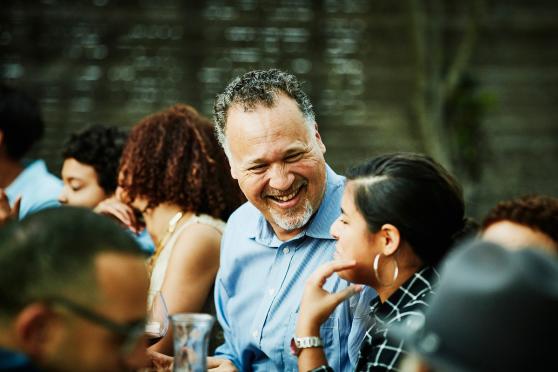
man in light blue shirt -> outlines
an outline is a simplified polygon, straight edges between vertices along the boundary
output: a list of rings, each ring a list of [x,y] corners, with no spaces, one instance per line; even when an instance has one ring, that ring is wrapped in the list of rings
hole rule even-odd
[[[42,137],[44,130],[43,123],[38,105],[32,98],[23,93],[6,86],[0,86],[0,204],[6,205],[5,201],[6,197],[12,208],[18,197],[22,197],[19,212],[19,219],[23,218],[29,214],[49,207],[58,206],[58,196],[62,188],[61,180],[49,173],[43,160],[25,163],[21,160],[34,144]]]
[[[5,190],[7,196],[11,203],[16,200],[18,196],[21,196],[21,204],[19,212],[19,218],[21,219],[30,214],[46,208],[59,206],[58,197],[62,188],[62,182],[60,179],[48,172],[45,162],[42,160],[36,160],[29,163],[18,176]]]
[[[326,165],[324,157],[325,147],[320,137],[311,104],[294,76],[277,70],[251,71],[232,81],[217,99],[215,105],[215,118],[217,135],[229,158],[232,176],[237,180],[248,201],[231,216],[222,240],[221,263],[215,286],[215,298],[218,318],[225,332],[225,343],[217,349],[215,358],[209,358],[208,369],[254,371],[297,371],[297,361],[290,351],[300,300],[306,279],[321,264],[332,260],[336,242],[329,233],[329,228],[340,212],[340,203],[345,181]],[[320,334],[328,360],[336,371],[352,371],[351,359],[355,361],[362,335],[363,321],[354,318],[362,304],[367,304],[374,294],[367,291],[365,296],[356,297],[340,305],[328,320],[322,325]],[[339,291],[349,284],[334,275],[323,287],[331,291]]]

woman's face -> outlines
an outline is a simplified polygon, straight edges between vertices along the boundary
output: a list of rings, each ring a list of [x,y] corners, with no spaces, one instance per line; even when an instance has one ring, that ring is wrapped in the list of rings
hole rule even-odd
[[[99,184],[95,169],[91,166],[79,162],[73,158],[69,158],[64,161],[61,173],[64,185],[58,200],[63,204],[89,208],[93,208],[100,202],[109,196],[105,192]]]
[[[338,273],[340,277],[354,283],[372,285],[373,277],[373,261],[376,254],[380,252],[380,235],[370,231],[364,218],[356,206],[354,200],[354,184],[350,181],[346,187],[343,196],[341,206],[341,214],[331,227],[330,234],[337,240],[335,258],[341,260],[356,260],[356,265],[354,268],[342,271]]]

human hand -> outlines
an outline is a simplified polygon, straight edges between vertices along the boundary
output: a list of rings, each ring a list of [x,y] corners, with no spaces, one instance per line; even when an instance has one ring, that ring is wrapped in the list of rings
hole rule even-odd
[[[143,368],[138,370],[138,372],[168,372],[172,371],[174,358],[161,353],[155,352],[147,349],[147,355],[149,359],[150,363],[150,367]]]
[[[238,370],[234,364],[230,360],[222,358],[214,357],[207,357],[207,365],[208,371],[213,372],[238,372]]]
[[[4,190],[0,188],[0,226],[7,222],[11,219],[18,219],[21,202],[21,196],[17,197],[14,203],[13,207],[10,206],[8,197]]]
[[[362,290],[363,285],[352,285],[338,292],[330,293],[322,288],[328,278],[334,273],[355,267],[357,261],[332,261],[321,266],[307,279],[300,306],[299,315],[297,321],[295,333],[297,337],[320,336],[319,331],[320,326],[330,315],[339,304],[346,299]]]
[[[117,197],[113,196],[102,201],[94,208],[94,212],[112,217],[120,223],[131,230],[136,234],[142,231],[144,227],[143,225],[136,216],[132,207],[120,201]]]

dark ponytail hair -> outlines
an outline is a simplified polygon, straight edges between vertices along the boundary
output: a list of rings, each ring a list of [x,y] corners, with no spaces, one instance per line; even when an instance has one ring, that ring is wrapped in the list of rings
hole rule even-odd
[[[436,265],[452,246],[456,237],[460,235],[467,224],[464,215],[464,204],[461,186],[442,166],[426,155],[411,153],[392,153],[378,156],[361,165],[349,170],[348,179],[354,181],[355,204],[367,222],[369,229],[373,232],[379,231],[382,225],[388,223],[397,227],[403,239],[408,242],[415,253],[425,264]]]

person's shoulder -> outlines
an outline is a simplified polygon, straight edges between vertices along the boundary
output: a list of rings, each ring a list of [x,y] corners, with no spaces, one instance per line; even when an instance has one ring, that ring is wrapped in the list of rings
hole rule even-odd
[[[221,256],[223,261],[228,261],[229,258],[237,257],[242,254],[250,252],[249,245],[241,244],[239,242],[245,242],[257,235],[260,219],[263,218],[261,214],[250,202],[246,202],[233,212],[227,221],[221,244]]]
[[[262,215],[257,208],[251,203],[247,201],[239,207],[232,213],[227,222],[227,228],[240,224],[244,224],[250,221],[256,221]]]
[[[57,177],[50,173],[45,173],[40,179],[41,190],[45,194],[54,195],[58,197],[63,185],[62,181]]]
[[[219,256],[221,233],[213,227],[206,224],[196,223],[188,226],[180,234],[177,238],[172,251],[172,256],[171,260],[178,260],[188,264],[188,260],[198,262],[199,260],[195,258],[198,257],[202,260],[212,256]]]
[[[36,160],[29,164],[9,188],[9,196],[15,197],[22,196],[22,202],[20,210],[20,218],[47,208],[55,207],[59,206],[58,198],[63,187],[63,183],[59,178],[48,172],[44,161],[40,160]]]
[[[55,194],[56,199],[63,185],[62,180],[49,172],[44,161],[42,160],[35,160],[28,164],[21,175],[21,177],[24,182],[24,188],[32,188],[36,194]]]

